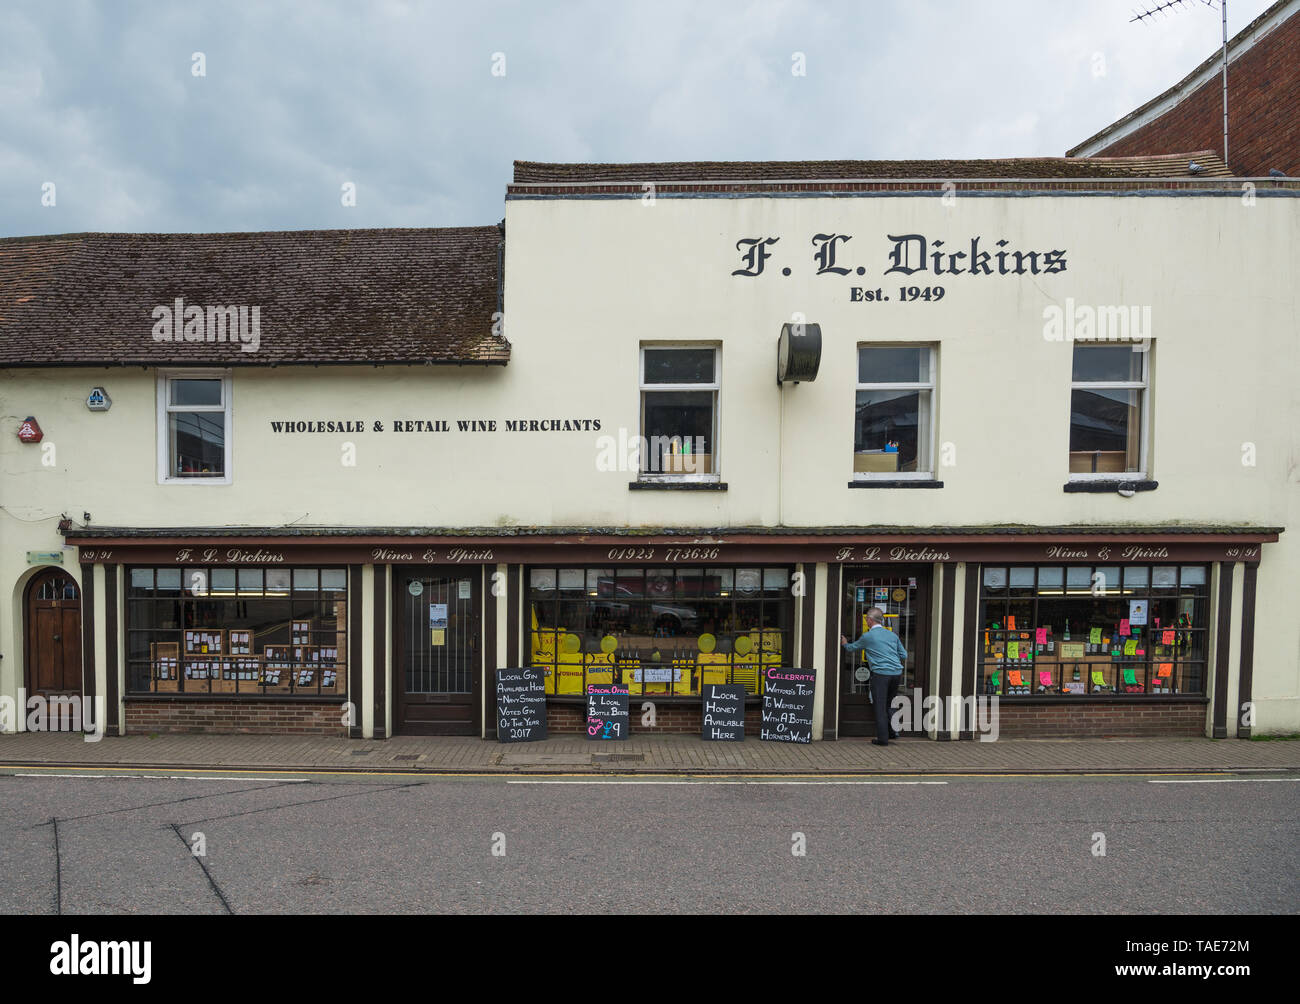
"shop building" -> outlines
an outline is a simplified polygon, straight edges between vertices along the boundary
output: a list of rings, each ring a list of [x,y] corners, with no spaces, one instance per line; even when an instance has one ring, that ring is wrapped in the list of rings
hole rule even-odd
[[[0,240],[0,325],[5,413],[36,422],[0,443],[5,495],[0,513],[0,695],[101,698],[109,733],[191,730],[495,736],[493,668],[528,664],[543,669],[551,733],[582,732],[585,687],[619,682],[632,692],[632,729],[699,733],[702,686],[742,683],[754,718],[768,677],[801,670],[815,676],[814,739],[871,734],[863,666],[839,649],[877,605],[910,652],[903,692],[949,709],[997,696],[1000,735],[1243,735],[1299,731],[1295,458],[1300,182],[1259,178],[1249,196],[1209,150],[1163,157],[994,161],[516,166],[501,227],[225,235],[84,235]],[[917,714],[909,730],[938,739],[971,738],[978,722]]]
[[[1226,46],[1228,159],[1237,175],[1244,177],[1282,175],[1300,177],[1300,0],[1278,0],[1229,40]],[[1148,155],[1203,148],[1224,152],[1224,50],[1216,47],[1200,65],[1171,87],[1070,150],[1068,157],[1104,157]]]

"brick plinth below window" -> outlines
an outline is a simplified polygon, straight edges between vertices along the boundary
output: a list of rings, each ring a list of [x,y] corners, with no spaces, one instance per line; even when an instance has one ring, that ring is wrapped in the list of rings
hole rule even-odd
[[[1128,738],[1184,736],[1191,737],[1204,736],[1206,729],[1206,706],[1204,702],[1178,702],[1154,704],[1106,704],[1098,702],[1075,706],[1062,704],[1016,706],[1011,700],[999,701],[999,738]]]
[[[656,703],[655,708],[655,728],[642,725],[642,704],[651,700],[651,696],[632,695],[629,701],[630,732],[634,734],[689,734],[700,736],[702,729],[702,717],[700,704],[676,704]],[[586,734],[585,707],[580,704],[547,703],[548,735]],[[757,740],[761,726],[761,706],[746,707],[745,720],[745,738]]]
[[[192,700],[134,700],[125,700],[126,734],[172,733],[312,735],[346,737],[348,731],[342,724],[342,702],[320,703],[281,701],[242,702]]]

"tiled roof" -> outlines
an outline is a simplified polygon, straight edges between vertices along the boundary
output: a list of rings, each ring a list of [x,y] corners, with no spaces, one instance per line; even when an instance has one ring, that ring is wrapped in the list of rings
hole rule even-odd
[[[510,344],[491,330],[498,299],[500,229],[490,226],[436,229],[389,229],[210,234],[78,234],[0,239],[0,366],[63,366],[96,364],[245,365],[412,363],[506,363]],[[155,307],[172,305],[180,297],[187,306],[260,306],[260,336],[257,351],[244,351],[240,342],[154,340]]]
[[[1230,177],[1222,157],[1209,150],[1153,156],[1077,158],[1053,157],[968,160],[873,160],[572,164],[514,161],[515,184],[583,184],[602,183],[850,180],[1069,179]],[[1189,165],[1193,160],[1205,170],[1192,175]]]

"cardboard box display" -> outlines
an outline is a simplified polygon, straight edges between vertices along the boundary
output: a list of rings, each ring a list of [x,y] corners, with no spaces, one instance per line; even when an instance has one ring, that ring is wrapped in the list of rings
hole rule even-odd
[[[899,454],[895,452],[889,453],[870,451],[854,452],[854,473],[896,473],[899,469]]]
[[[684,474],[704,474],[713,473],[712,455],[704,452],[699,454],[666,454],[661,457],[663,471],[657,472],[651,471],[647,473]]]

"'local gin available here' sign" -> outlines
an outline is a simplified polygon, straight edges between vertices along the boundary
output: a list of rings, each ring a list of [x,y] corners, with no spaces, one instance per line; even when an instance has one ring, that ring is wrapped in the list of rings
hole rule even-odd
[[[542,670],[532,667],[502,668],[496,670],[497,726],[498,739],[503,743],[536,741],[547,738],[546,696]]]

